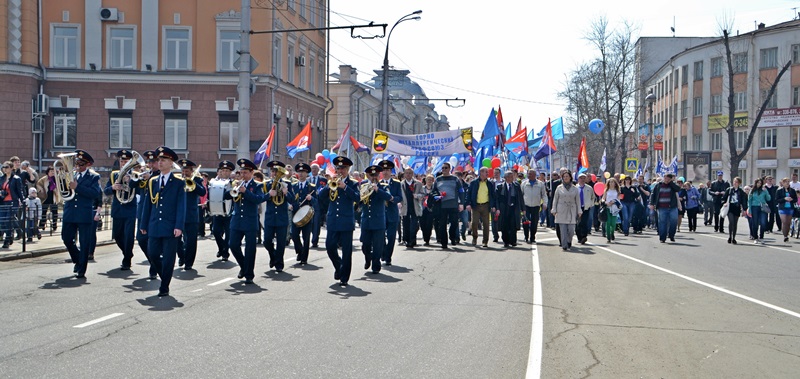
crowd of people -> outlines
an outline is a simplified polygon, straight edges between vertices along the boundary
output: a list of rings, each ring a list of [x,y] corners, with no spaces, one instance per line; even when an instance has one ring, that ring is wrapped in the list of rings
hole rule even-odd
[[[73,178],[59,188],[53,166],[39,175],[26,163],[14,157],[3,164],[0,180],[0,225],[4,234],[4,249],[10,246],[26,227],[28,239],[39,238],[49,219],[52,230],[58,229],[59,204],[62,208],[62,239],[72,258],[75,277],[84,278],[93,255],[102,198],[111,199],[112,236],[122,254],[120,270],[130,270],[137,242],[149,263],[149,279],[162,279],[158,296],[167,296],[174,267],[192,271],[197,253],[197,239],[205,237],[207,225],[217,247],[216,257],[225,262],[233,256],[240,268],[238,277],[249,284],[254,281],[257,246],[264,245],[270,256],[270,268],[279,273],[284,270],[284,249],[293,244],[298,265],[307,265],[310,248],[317,248],[323,225],[327,234],[324,247],[334,267],[334,279],[346,287],[351,273],[354,230],[359,228],[365,270],[377,275],[383,266],[391,265],[396,244],[409,249],[435,244],[446,250],[463,243],[487,248],[491,242],[506,249],[521,245],[517,238],[520,228],[526,244],[535,243],[539,227],[555,229],[561,249],[569,251],[574,243],[585,244],[594,232],[609,242],[650,229],[655,230],[661,243],[673,242],[685,219],[688,233],[698,232],[698,218],[708,227],[728,236],[728,243],[737,244],[739,217],[748,219],[748,237],[756,244],[764,243],[764,233],[781,232],[784,242],[800,237],[798,193],[800,186],[796,174],[775,184],[773,177],[758,178],[745,187],[739,177],[727,183],[721,170],[713,182],[695,184],[671,173],[646,181],[644,176],[574,174],[566,168],[550,173],[530,169],[523,172],[482,167],[475,174],[443,162],[440,173],[419,175],[386,159],[360,172],[351,171],[352,161],[340,155],[330,164],[336,169],[324,173],[316,163],[291,166],[278,161],[268,162],[264,171],[248,159],[218,162],[215,178],[200,172],[194,162],[180,158],[167,146],[143,153],[144,166],[130,165],[135,153],[129,149],[116,152],[120,169],[112,171],[102,187],[100,175],[91,169],[94,161],[88,152],[76,149]],[[26,226],[16,221],[26,219]]]

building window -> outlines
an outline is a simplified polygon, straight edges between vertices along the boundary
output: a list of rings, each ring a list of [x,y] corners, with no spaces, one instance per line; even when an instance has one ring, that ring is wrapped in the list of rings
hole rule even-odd
[[[733,69],[734,73],[746,73],[748,70],[748,66],[747,53],[737,53],[739,54],[734,54],[732,58],[733,62],[732,61]]]
[[[722,150],[722,133],[720,132],[715,132],[710,134],[711,140],[711,150],[716,151],[718,151]]]
[[[687,149],[687,143],[688,137],[684,136],[683,135],[680,139],[680,147],[681,151],[686,151]]]
[[[136,27],[109,27],[108,36],[109,34],[107,63],[111,69],[135,69],[136,59]]]
[[[735,139],[736,147],[737,151],[742,151],[744,148],[749,132],[749,130],[745,130],[743,131],[735,131]]]
[[[695,97],[693,100],[693,116],[698,116],[702,115],[703,108],[702,101],[702,97]]]
[[[722,59],[721,57],[711,58],[711,77],[715,77],[722,76]]]
[[[800,64],[800,44],[795,44],[791,46],[792,56],[792,60],[793,64]]]
[[[693,150],[702,150],[702,135],[700,134],[698,134],[693,136]]]
[[[220,131],[220,150],[236,150],[238,146],[238,116],[233,115],[231,116],[222,116],[221,114],[219,123]]]
[[[791,142],[792,140],[791,146],[794,148],[800,148],[800,127],[792,127],[791,136]]]
[[[295,12],[296,8],[295,0],[287,0],[287,8]]]
[[[294,85],[295,58],[294,49],[294,45],[290,43],[287,49],[287,82]]]
[[[696,61],[698,62],[694,62],[694,80],[701,80],[703,79],[703,75],[704,63],[703,61]]]
[[[324,60],[322,59],[321,58],[318,64],[318,85],[317,94],[320,96],[324,96],[324,91],[325,79],[324,81],[325,73],[325,67]]]
[[[308,69],[308,92],[309,92],[313,93],[315,88],[314,82],[315,78],[315,61],[314,57],[310,57],[307,65]]]
[[[163,66],[165,70],[191,70],[191,30],[187,28],[165,28],[164,32],[163,51]]]
[[[722,96],[720,95],[712,95],[711,102],[711,114],[721,114],[722,112]]]
[[[301,18],[306,19],[306,0],[299,0],[298,4],[299,10],[299,14]]]
[[[318,11],[316,3],[314,0],[309,1],[309,15],[308,20],[311,25],[312,26],[316,26],[317,20],[317,15],[316,15]],[[318,25],[321,26],[323,25]]]
[[[77,26],[71,26],[52,26],[51,59],[51,66],[58,68],[78,68],[80,63],[80,28]]]
[[[681,83],[684,85],[688,84],[688,65],[683,65],[681,71],[682,75],[681,78]]]
[[[746,92],[736,92],[738,93],[734,93],[735,109],[737,111],[746,111],[747,109],[747,96]]]
[[[188,122],[186,115],[165,115],[164,133],[165,131],[164,144],[167,146],[177,150],[188,150],[187,142]]]
[[[777,90],[770,98],[768,102],[766,104],[766,109],[770,109],[777,108]],[[762,105],[765,100],[766,100],[767,96],[769,93],[769,89],[765,89],[761,91],[761,99]]]
[[[800,86],[796,86],[792,88],[792,106],[796,107],[800,105]]]
[[[306,87],[306,76],[305,67],[301,66],[298,67],[299,75],[299,79],[298,88],[305,89]],[[303,57],[303,54],[301,53],[300,57]]]
[[[274,37],[273,48],[272,60],[273,70],[273,74],[279,81],[283,78],[282,74],[281,59],[282,43],[282,39],[278,37]]]
[[[759,172],[759,178],[763,178],[769,176],[773,177],[774,179],[776,176],[776,169],[772,168],[773,169],[760,169]]]
[[[766,129],[760,129],[760,148],[777,148],[777,129],[773,128]]]
[[[325,1],[323,0],[319,0],[318,3],[318,13],[317,11],[318,19],[318,26],[321,27],[325,26]]]
[[[777,58],[778,48],[774,47],[775,48],[761,49],[760,52],[760,68],[762,69],[777,68],[778,66]]]
[[[240,45],[240,32],[237,30],[218,30],[218,71],[235,71],[234,63],[238,58],[238,53]]]
[[[53,148],[75,148],[77,143],[77,132],[76,113],[53,113]]]
[[[680,111],[681,115],[681,119],[686,119],[688,116],[688,100],[682,100],[681,103],[681,109]]]
[[[131,128],[132,120],[129,115],[120,116],[111,116],[109,120],[109,149],[127,149],[131,148]]]

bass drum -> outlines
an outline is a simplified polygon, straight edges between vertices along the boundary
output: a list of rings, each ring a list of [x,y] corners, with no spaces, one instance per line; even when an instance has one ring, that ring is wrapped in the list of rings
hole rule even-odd
[[[231,189],[231,184],[229,180],[219,179],[213,179],[209,181],[208,196],[208,203],[209,214],[212,216],[230,216],[232,211],[232,200],[224,200],[224,194],[229,192]]]
[[[309,223],[313,219],[314,215],[314,209],[309,205],[302,205],[295,214],[292,219],[293,223],[298,227],[303,227]]]

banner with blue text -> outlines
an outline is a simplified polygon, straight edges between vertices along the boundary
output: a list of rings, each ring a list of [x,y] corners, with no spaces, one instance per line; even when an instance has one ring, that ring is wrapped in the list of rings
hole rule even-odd
[[[374,153],[390,154],[404,156],[430,157],[437,156],[449,156],[455,154],[472,153],[473,145],[472,127],[463,129],[451,130],[420,134],[410,135],[397,134],[375,129],[372,145]]]

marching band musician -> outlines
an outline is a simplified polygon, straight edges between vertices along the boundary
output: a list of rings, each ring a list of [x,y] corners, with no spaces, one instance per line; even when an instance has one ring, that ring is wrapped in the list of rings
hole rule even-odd
[[[409,167],[404,170],[404,179],[401,183],[403,200],[401,209],[403,237],[407,249],[412,249],[416,246],[417,238],[417,231],[419,228],[419,220],[423,214],[422,198],[424,198],[423,189],[423,184],[414,178],[414,171]]]
[[[295,214],[300,208],[300,204],[308,205],[316,211],[317,203],[316,186],[307,180],[311,169],[310,165],[303,163],[299,163],[295,166],[295,170],[298,174],[298,182],[292,186],[295,194],[295,202],[297,206],[295,209]],[[292,239],[297,256],[297,260],[302,265],[307,264],[309,253],[309,246],[313,224],[313,219],[312,222],[308,222],[303,227],[299,227],[292,222]],[[317,217],[316,212],[313,217]]]
[[[155,152],[151,150],[147,150],[141,154],[146,163],[147,167],[145,171],[140,177],[138,181],[132,180],[128,180],[128,185],[136,190],[138,196],[137,213],[137,224],[141,226],[143,222],[144,208],[150,206],[149,200],[150,198],[149,188],[147,184],[150,178],[158,174],[158,163]],[[148,250],[149,236],[145,234],[141,233],[141,229],[137,227],[136,235],[136,239],[140,248],[147,258],[149,265],[149,279],[154,281],[157,277],[156,267],[151,260]]]
[[[287,231],[290,221],[289,210],[296,208],[294,204],[295,197],[291,183],[285,177],[285,163],[278,161],[272,161],[266,164],[271,170],[271,178],[263,183],[266,206],[264,224],[264,234],[263,241],[270,256],[270,268],[274,267],[277,272],[282,272],[284,267],[284,257]]]
[[[214,215],[212,221],[212,231],[218,248],[217,257],[221,259],[223,262],[228,260],[230,255],[229,250],[229,244],[231,233],[230,222],[231,224],[231,217],[229,213],[225,215]],[[220,162],[218,166],[216,179],[231,181],[231,176],[232,172],[235,168],[233,162],[225,160]]]
[[[315,212],[313,220],[311,246],[317,249],[321,227],[324,222],[327,210],[322,203],[322,198],[318,197],[315,208],[314,207]],[[318,164],[314,163],[311,166],[311,175],[309,175],[308,181],[315,186],[318,194],[321,189],[327,186],[327,180],[324,176],[320,174],[320,168]]]
[[[362,251],[365,257],[365,269],[369,269],[371,264],[373,274],[379,273],[381,269],[381,261],[384,255],[385,238],[387,222],[386,208],[392,206],[390,202],[392,198],[388,184],[379,182],[378,179],[382,169],[380,166],[375,165],[367,167],[364,172],[367,178],[360,186],[372,186],[370,195],[366,199],[361,197],[361,233],[360,240],[362,244]]]
[[[185,229],[186,209],[186,201],[185,182],[175,177],[171,172],[174,162],[178,160],[177,154],[167,146],[160,146],[155,150],[160,174],[149,179],[147,185],[150,196],[145,200],[150,202],[145,204],[140,229],[142,234],[148,235],[148,252],[151,263],[161,278],[161,284],[158,293],[158,297],[169,296],[169,287],[172,277],[178,245]]]
[[[134,200],[124,204],[122,204],[114,193],[128,187],[130,178],[127,174],[120,182],[119,174],[119,170],[112,171],[103,191],[105,195],[112,197],[111,218],[112,216],[112,237],[122,252],[123,258],[121,263],[120,270],[125,271],[129,271],[132,265],[133,251],[136,234],[135,227],[137,215],[137,204]],[[132,157],[132,151],[121,149],[116,154],[119,161],[119,167],[122,168],[129,162]]]
[[[349,170],[353,163],[348,157],[338,156],[331,162],[336,168],[336,172],[338,183],[335,189],[330,188],[335,184],[330,184],[320,190],[319,197],[328,200],[326,251],[335,269],[334,280],[340,280],[340,286],[347,286],[350,277],[352,261],[352,254],[353,232],[355,228],[354,204],[360,200],[357,183],[349,178]],[[339,244],[342,248],[342,255],[337,254]]]
[[[386,237],[387,241],[383,253],[382,259],[387,266],[391,266],[391,262],[398,231],[398,226],[400,219],[399,205],[403,202],[402,190],[400,181],[393,177],[392,171],[395,167],[394,163],[388,160],[383,160],[378,164],[382,170],[382,183],[386,184],[392,197],[386,205]],[[362,227],[365,225],[362,222]]]
[[[202,176],[198,175],[194,178],[194,170],[198,167],[195,163],[187,159],[180,159],[177,163],[181,168],[185,186],[184,189],[186,193],[186,210],[185,227],[183,235],[183,241],[178,243],[178,266],[184,266],[185,271],[193,270],[197,250],[198,226],[200,219],[198,208],[199,198],[205,195],[207,191],[204,185]],[[192,186],[189,181],[194,182]]]
[[[254,269],[256,257],[256,239],[259,228],[259,220],[258,206],[264,199],[261,187],[253,178],[253,172],[258,167],[248,159],[242,158],[237,161],[242,177],[241,181],[235,189],[224,194],[224,199],[233,200],[233,213],[229,219],[230,233],[230,251],[241,268],[238,275],[239,279],[245,278],[245,283],[252,283],[255,276]],[[245,241],[245,249],[243,255],[241,247],[243,237]],[[234,190],[239,192],[235,197],[231,194]]]
[[[62,228],[62,239],[69,253],[73,263],[75,263],[74,270],[76,278],[85,278],[91,245],[91,235],[95,233],[94,212],[94,203],[96,198],[102,196],[102,190],[99,185],[100,175],[88,168],[95,162],[88,152],[79,149],[75,151],[77,154],[75,160],[75,176],[73,181],[69,183],[69,188],[75,191],[75,196],[64,204],[64,214]],[[80,240],[80,250],[76,245],[76,239]]]

